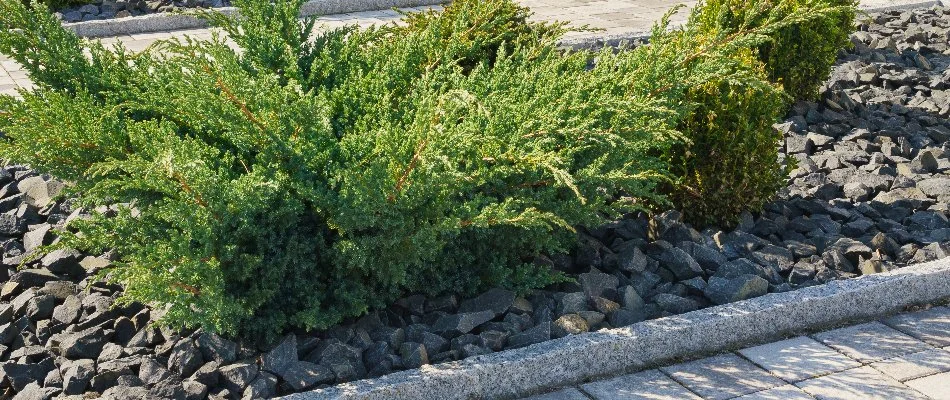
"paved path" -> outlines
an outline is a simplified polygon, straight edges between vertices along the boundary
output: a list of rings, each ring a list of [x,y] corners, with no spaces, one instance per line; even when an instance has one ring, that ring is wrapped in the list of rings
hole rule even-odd
[[[566,39],[577,39],[590,36],[609,36],[632,32],[645,32],[672,6],[678,4],[683,4],[689,7],[695,4],[696,0],[520,0],[520,3],[532,9],[535,19],[569,21],[574,27],[587,26],[601,30],[594,32],[571,32]],[[122,42],[126,48],[136,51],[143,50],[157,40],[183,36],[191,36],[197,38],[208,38],[212,35],[210,28],[167,32],[162,32],[105,38],[101,40],[105,43]],[[320,19],[321,25],[328,28],[355,24],[363,26],[391,22],[399,19],[399,12],[392,10],[384,10],[325,16]],[[30,89],[32,84],[24,71],[14,62],[9,60],[6,56],[0,55],[0,94],[15,94],[18,88]],[[926,0],[861,0],[862,8],[873,8],[924,1]],[[685,20],[687,13],[682,12],[673,18],[674,24]],[[400,10],[407,12],[419,11],[431,7],[417,7]]]
[[[950,307],[944,306],[918,312],[905,313],[881,320],[789,339],[698,360],[591,383],[525,399],[530,400],[628,400],[638,399],[661,400],[713,399],[772,400],[845,400],[950,399]]]

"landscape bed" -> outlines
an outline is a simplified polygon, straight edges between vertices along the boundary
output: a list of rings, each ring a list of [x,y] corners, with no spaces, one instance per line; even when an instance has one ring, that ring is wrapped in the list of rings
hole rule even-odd
[[[620,326],[777,292],[783,292],[950,256],[950,223],[947,218],[950,197],[950,10],[932,9],[872,14],[850,38],[855,48],[842,53],[832,75],[822,89],[820,102],[797,102],[778,129],[784,137],[781,155],[798,161],[778,199],[768,203],[761,214],[744,213],[736,230],[694,229],[675,210],[650,217],[638,213],[580,233],[580,246],[569,255],[544,261],[577,280],[522,295],[499,287],[474,298],[409,296],[384,309],[324,331],[288,335],[275,347],[261,349],[198,330],[177,331],[147,326],[162,313],[137,304],[111,307],[121,287],[97,282],[91,275],[110,264],[109,258],[60,249],[11,274],[0,293],[0,335],[3,383],[11,393],[29,393],[42,397],[95,391],[107,398],[200,398],[263,397],[292,393],[421,366],[518,348],[573,334]],[[67,201],[51,201],[64,187],[59,181],[23,166],[7,166],[0,173],[3,234],[12,238],[4,242],[4,265],[15,269],[31,251],[54,240],[51,230],[82,214]]]

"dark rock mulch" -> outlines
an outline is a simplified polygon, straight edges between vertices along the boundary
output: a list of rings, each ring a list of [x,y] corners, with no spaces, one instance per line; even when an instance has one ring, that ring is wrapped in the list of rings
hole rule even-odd
[[[121,288],[96,282],[87,276],[109,264],[108,257],[93,257],[66,250],[54,252],[18,271],[14,268],[36,247],[56,241],[51,231],[83,213],[66,202],[51,201],[63,185],[19,165],[0,168],[0,244],[3,248],[0,296],[0,384],[6,398],[135,398],[216,399],[263,398],[528,345],[568,335],[629,324],[754,297],[892,269],[950,256],[950,121],[950,11],[939,9],[877,14],[852,37],[856,49],[844,53],[819,102],[796,104],[785,122],[777,126],[784,134],[783,155],[799,161],[785,191],[759,215],[745,214],[735,231],[694,230],[673,211],[650,218],[639,214],[581,233],[580,246],[573,254],[537,260],[574,275],[576,281],[523,296],[498,288],[473,298],[408,296],[389,307],[324,332],[290,334],[273,348],[260,350],[205,332],[175,332],[150,326],[160,313],[140,305],[112,306]]]
[[[95,0],[86,4],[64,8],[57,11],[56,15],[64,22],[76,22],[129,17],[156,13],[171,12],[192,8],[213,8],[230,6],[230,0]]]

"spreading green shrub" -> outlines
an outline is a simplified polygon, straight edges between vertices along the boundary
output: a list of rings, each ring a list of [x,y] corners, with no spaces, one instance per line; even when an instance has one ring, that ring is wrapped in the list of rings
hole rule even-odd
[[[706,0],[693,22],[703,25],[703,30],[731,33],[761,25],[766,21],[795,14],[803,9],[815,7],[826,7],[828,12],[814,18],[809,13],[809,19],[788,25],[769,35],[770,39],[755,47],[759,59],[765,63],[768,76],[772,82],[780,83],[792,98],[798,100],[811,100],[817,97],[820,86],[828,77],[840,49],[850,46],[849,34],[853,32],[856,13],[857,0],[775,0],[751,2],[747,0]]]
[[[125,286],[124,299],[168,307],[165,322],[266,338],[290,327],[323,328],[386,303],[407,292],[468,292],[490,285],[537,288],[560,278],[531,262],[535,254],[563,251],[573,242],[572,226],[597,223],[605,216],[660,200],[653,187],[665,174],[665,164],[657,157],[677,139],[671,127],[675,113],[647,97],[631,96],[607,64],[588,71],[589,53],[562,54],[556,50],[557,28],[521,22],[522,38],[506,38],[503,45],[488,31],[525,12],[508,1],[460,0],[444,13],[412,17],[413,28],[344,29],[314,34],[294,18],[300,1],[237,1],[244,19],[213,17],[244,51],[234,51],[222,39],[160,43],[157,50],[134,55],[89,43],[90,59],[83,57],[81,42],[48,17],[35,18],[15,0],[2,1],[0,50],[22,61],[39,87],[19,100],[2,98],[3,156],[72,182],[72,191],[87,206],[109,203],[130,205],[113,217],[99,215],[70,225],[81,234],[67,235],[62,244],[94,251],[112,249],[120,257],[106,277]],[[476,14],[459,17],[456,7]],[[492,53],[491,64],[479,58]]]
[[[564,26],[526,21],[527,11],[508,0],[456,0],[442,12],[409,16],[406,25],[314,32],[314,20],[296,20],[301,0],[235,0],[242,18],[204,14],[238,45],[235,51],[223,39],[163,41],[141,54],[82,41],[45,13],[35,14],[16,0],[0,0],[0,50],[24,65],[38,88],[19,99],[0,97],[0,156],[70,181],[68,192],[89,210],[105,204],[119,205],[116,215],[96,214],[71,222],[56,246],[114,252],[117,261],[102,277],[125,286],[122,301],[140,301],[166,310],[163,321],[174,326],[193,326],[267,340],[289,328],[324,328],[413,291],[470,293],[488,286],[539,287],[564,278],[531,261],[539,254],[565,251],[575,243],[574,226],[597,224],[624,211],[670,205],[657,186],[675,179],[669,168],[684,140],[679,128],[692,128],[693,114],[723,86],[708,88],[709,98],[695,88],[714,81],[738,88],[771,88],[739,53],[764,41],[767,34],[804,18],[770,21],[761,28],[727,36],[697,35],[693,26],[669,32],[667,17],[654,28],[651,44],[628,51],[561,51],[556,47]],[[703,114],[737,109],[709,104]],[[755,126],[754,115],[728,124]],[[751,104],[759,92],[741,92]]]

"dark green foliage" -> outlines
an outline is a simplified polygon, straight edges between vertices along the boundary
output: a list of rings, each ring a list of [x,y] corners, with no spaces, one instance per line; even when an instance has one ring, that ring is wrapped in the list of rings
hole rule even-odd
[[[119,49],[114,53],[93,44],[91,60],[82,57],[81,43],[46,16],[33,20],[19,2],[4,0],[0,49],[26,64],[39,89],[19,100],[3,98],[4,156],[68,180],[85,205],[126,204],[118,214],[76,222],[62,244],[95,251],[113,249],[121,257],[106,277],[125,286],[124,299],[169,308],[164,321],[267,339],[290,327],[323,328],[393,300],[406,292],[470,292],[488,285],[537,288],[561,278],[531,262],[536,254],[563,251],[573,242],[572,227],[660,200],[653,189],[666,170],[655,154],[665,152],[677,136],[668,126],[676,113],[647,97],[631,96],[608,63],[588,72],[589,52],[564,56],[555,49],[556,27],[525,25],[521,34],[502,40],[482,29],[507,29],[507,21],[523,21],[524,10],[506,1],[457,1],[446,13],[412,17],[412,28],[346,29],[316,34],[316,41],[308,42],[310,23],[298,25],[294,18],[299,2],[238,1],[245,19],[214,18],[244,50],[236,53],[221,41],[161,43],[156,51],[133,55]],[[39,40],[51,40],[60,50],[47,52],[33,45]],[[453,7],[477,13],[464,19]]]
[[[91,0],[35,0],[44,5],[50,9],[54,10],[58,10],[63,8],[75,6],[92,3],[94,2]],[[33,0],[22,0],[24,4],[30,5]]]
[[[778,152],[781,135],[771,125],[785,113],[785,97],[778,88],[758,87],[717,79],[713,79],[703,84],[695,86],[688,92],[688,100],[698,105],[680,126],[690,140],[689,144],[676,150],[670,168],[680,179],[670,195],[687,220],[699,226],[715,225],[731,227],[740,213],[746,210],[757,211],[785,185],[787,170],[779,163]],[[743,59],[746,69],[762,71],[759,63],[751,53]]]
[[[697,6],[684,28],[685,42],[700,48],[715,47],[742,37],[741,45],[719,56],[733,60],[720,71],[741,75],[744,79],[735,79],[726,73],[707,75],[705,80],[697,80],[684,92],[686,101],[694,107],[678,126],[687,138],[686,144],[674,147],[669,158],[676,182],[669,186],[668,195],[689,221],[699,226],[715,224],[725,227],[732,226],[742,211],[758,211],[785,183],[788,167],[779,162],[778,148],[782,137],[771,127],[783,114],[790,99],[811,96],[825,79],[838,52],[848,40],[850,22],[843,24],[840,19],[854,14],[853,6],[832,1],[764,0],[711,0]],[[833,21],[843,26],[830,25]],[[817,57],[805,53],[814,52]]]
[[[694,26],[668,32],[666,19],[655,27],[651,44],[630,51],[562,52],[556,48],[562,25],[527,22],[527,11],[508,0],[456,0],[442,12],[409,16],[406,25],[313,32],[313,20],[295,20],[301,0],[235,0],[243,18],[204,15],[227,32],[241,50],[235,51],[222,40],[161,42],[139,55],[78,40],[46,13],[34,14],[16,0],[0,0],[0,50],[23,64],[38,88],[19,99],[0,97],[0,128],[4,133],[0,156],[70,181],[70,193],[86,206],[117,205],[118,212],[73,222],[58,245],[94,251],[113,250],[119,260],[102,277],[125,286],[123,301],[140,301],[167,310],[163,321],[175,326],[195,326],[267,340],[291,327],[324,328],[410,293],[469,293],[490,286],[537,288],[564,278],[531,261],[539,254],[566,251],[574,242],[573,226],[597,224],[626,211],[669,205],[657,186],[674,180],[668,165],[674,161],[677,175],[710,167],[678,153],[684,146],[679,127],[719,148],[729,143],[710,127],[694,126],[714,113],[755,112],[746,118],[720,119],[719,125],[751,130],[762,125],[775,91],[743,55],[778,29],[809,19],[804,11],[732,35],[700,35]],[[744,99],[742,105],[730,106],[725,99]],[[740,140],[744,147],[758,149],[759,144]],[[760,95],[769,102],[757,107]]]
[[[780,18],[807,8],[825,7],[829,10],[821,16],[787,26],[770,35],[770,40],[756,47],[758,58],[766,64],[766,71],[770,80],[783,85],[785,91],[795,100],[811,100],[817,97],[819,87],[828,77],[840,49],[850,46],[849,35],[854,29],[857,0],[772,0],[751,2],[747,0],[706,0],[696,20],[707,30],[717,30],[730,33],[760,25],[769,19]]]

